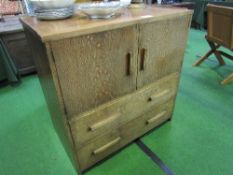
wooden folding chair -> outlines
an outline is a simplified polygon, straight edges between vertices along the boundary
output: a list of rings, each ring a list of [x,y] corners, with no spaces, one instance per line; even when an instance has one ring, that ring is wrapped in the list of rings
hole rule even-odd
[[[224,65],[225,63],[222,57],[223,56],[233,61],[233,56],[226,53],[217,49],[221,46],[222,46],[232,51],[233,51],[233,7],[219,6],[209,4],[207,7],[208,17],[208,24],[207,22],[208,28],[207,34],[205,37],[211,49],[210,51],[209,51],[192,66],[198,66],[212,54],[214,54],[216,57],[220,65]],[[233,72],[232,74],[225,78],[221,83],[222,84],[226,84],[232,81],[233,81]]]

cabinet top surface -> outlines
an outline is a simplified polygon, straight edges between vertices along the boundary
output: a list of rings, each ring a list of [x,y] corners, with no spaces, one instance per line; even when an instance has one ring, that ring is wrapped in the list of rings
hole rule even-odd
[[[155,6],[147,6],[143,9],[126,9],[118,16],[110,19],[104,20],[92,20],[76,14],[71,18],[63,20],[51,21],[42,21],[38,20],[34,17],[25,16],[20,18],[25,27],[28,27],[34,31],[40,37],[43,42],[47,41],[56,40],[94,33],[115,29],[132,25],[139,23],[145,23],[154,21],[159,20],[165,20],[168,18],[177,16],[182,15],[192,14],[192,11],[182,8],[166,8]]]

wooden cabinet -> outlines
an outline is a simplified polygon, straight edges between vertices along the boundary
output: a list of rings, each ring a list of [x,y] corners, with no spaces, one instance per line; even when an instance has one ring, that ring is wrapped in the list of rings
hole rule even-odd
[[[80,171],[85,170],[112,153],[172,117],[182,63],[192,12],[185,9],[172,9],[153,7],[147,7],[141,10],[127,10],[120,16],[111,20],[98,21],[94,20],[72,18],[65,21],[41,22],[29,17],[22,18],[27,37],[32,47],[41,83],[51,114],[56,129],[61,138]]]

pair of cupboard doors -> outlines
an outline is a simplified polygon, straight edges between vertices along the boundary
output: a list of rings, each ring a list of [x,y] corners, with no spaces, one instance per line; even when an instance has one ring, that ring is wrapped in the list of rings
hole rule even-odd
[[[72,118],[82,113],[121,96],[131,93],[172,73],[179,72],[181,68],[190,20],[190,15],[168,17],[166,20],[158,20],[148,23],[142,23],[118,29],[60,40],[51,42],[50,44],[60,83],[60,87],[63,94],[64,103],[68,118]]]

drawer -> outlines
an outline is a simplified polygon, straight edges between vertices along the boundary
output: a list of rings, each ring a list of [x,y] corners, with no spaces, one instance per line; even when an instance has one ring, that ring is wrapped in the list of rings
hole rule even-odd
[[[173,98],[167,102],[156,107],[145,113],[145,114],[134,119],[117,128],[113,129],[107,133],[101,136],[99,136],[92,140],[92,142],[81,148],[77,152],[78,157],[80,165],[82,171],[88,168],[117,150],[122,147],[139,137],[148,131],[157,126],[171,117],[175,98]]]
[[[114,128],[117,128],[145,113],[147,111],[167,101],[172,98],[176,95],[178,79],[178,74],[172,74],[142,89],[138,90],[134,93],[118,99],[101,106],[84,114],[80,116],[73,117],[70,121],[71,130],[77,149],[87,144],[94,138],[105,133],[110,131]]]

